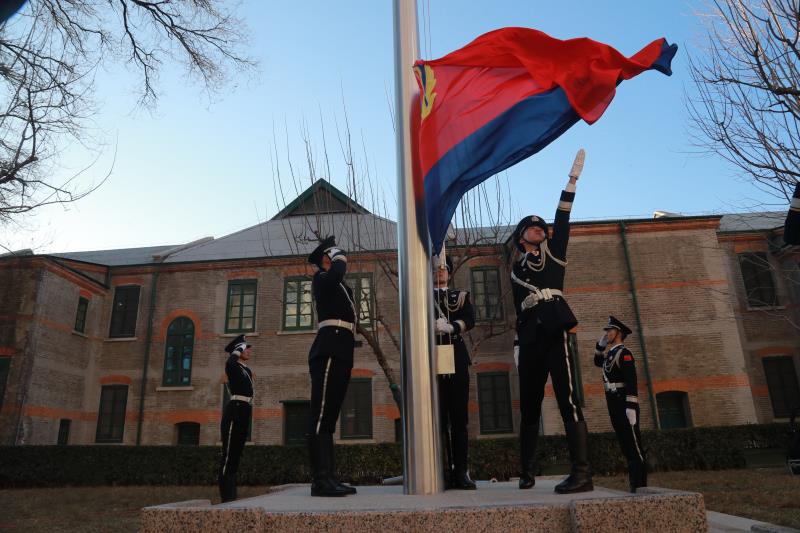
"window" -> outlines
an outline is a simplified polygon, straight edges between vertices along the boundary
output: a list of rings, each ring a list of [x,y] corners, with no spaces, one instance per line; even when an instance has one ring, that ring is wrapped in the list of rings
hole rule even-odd
[[[372,439],[372,378],[356,378],[351,380],[341,410],[341,429],[340,433],[342,439]]]
[[[475,317],[476,321],[493,321],[503,319],[503,310],[500,289],[500,284],[499,269],[492,267],[488,268],[475,268],[471,269],[471,283],[472,301],[475,312]]]
[[[750,308],[769,307],[773,307],[779,304],[776,293],[771,267],[764,252],[749,252],[740,254],[738,257],[745,288],[747,301]]]
[[[200,427],[200,423],[190,422],[183,422],[176,424],[177,436],[177,444],[180,446],[195,446],[199,445]]]
[[[688,396],[686,392],[678,391],[669,391],[656,394],[656,400],[660,425],[661,429],[687,428],[692,426],[689,408]]]
[[[80,296],[78,303],[74,328],[74,330],[81,333],[85,333],[85,324],[89,301],[89,300]]]
[[[489,372],[478,374],[478,389],[480,428],[481,434],[506,433],[513,431],[509,377],[508,372]]]
[[[59,423],[59,428],[57,441],[57,445],[67,445],[69,440],[69,436],[71,423],[71,419],[61,419]]]
[[[225,407],[230,400],[231,395],[230,394],[227,384],[223,384],[223,390],[222,413],[224,417],[224,413]],[[251,408],[251,414],[246,441],[251,443],[252,439],[253,419],[253,411]]]
[[[179,317],[172,321],[168,328],[166,341],[163,382],[163,386],[187,386],[191,384],[191,373],[194,333],[194,324],[188,317]]]
[[[226,333],[234,333],[251,332],[255,331],[256,290],[257,286],[256,280],[229,280],[226,317]]]
[[[800,408],[800,393],[795,365],[791,356],[781,356],[777,357],[767,357],[763,359],[764,370],[775,418],[783,418],[790,417],[793,411]]]
[[[9,373],[11,358],[7,357],[0,357],[0,406],[4,405],[3,404],[3,400]]]
[[[128,385],[109,385],[102,387],[96,436],[96,442],[101,443],[119,443],[123,441],[123,436],[128,389]]]
[[[585,408],[585,403],[580,368],[580,359],[578,349],[577,337],[576,333],[568,332],[567,346],[570,368],[570,372],[572,380],[572,386],[580,406]]]
[[[284,409],[284,446],[301,445],[305,444],[309,421],[310,402],[306,400],[288,400],[282,402]]]
[[[110,332],[109,337],[134,337],[135,333],[138,309],[140,286],[121,286],[116,288],[111,319]]]
[[[358,323],[366,327],[371,326],[373,317],[374,299],[372,278],[372,274],[368,273],[362,274],[352,274],[346,276],[346,283],[350,286],[353,291],[355,308],[358,314]]]
[[[289,278],[285,280],[284,287],[284,295],[283,330],[308,330],[313,328],[312,307],[311,279],[305,278]]]

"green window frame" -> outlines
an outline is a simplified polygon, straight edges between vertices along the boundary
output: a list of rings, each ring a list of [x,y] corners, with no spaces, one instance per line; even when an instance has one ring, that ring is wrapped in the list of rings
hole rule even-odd
[[[284,415],[284,437],[283,442],[285,446],[305,445],[306,441],[306,435],[308,431],[308,427],[310,412],[310,401],[306,400],[282,400]]]
[[[0,407],[2,407],[8,379],[10,370],[11,357],[0,357]]]
[[[69,444],[69,438],[71,423],[71,419],[60,419],[59,424],[58,434],[57,441],[57,445],[61,446]]]
[[[683,391],[665,391],[656,394],[656,401],[659,419],[659,424],[661,429],[670,429],[687,428],[692,427],[692,424],[689,406],[688,394]]]
[[[107,385],[102,387],[100,401],[96,434],[96,443],[123,443],[125,418],[125,412],[127,403],[128,385]]]
[[[353,378],[350,382],[341,408],[340,427],[340,435],[342,439],[373,439],[372,404],[372,378]]]
[[[178,317],[169,324],[166,339],[162,386],[191,386],[191,377],[195,328],[192,320],[187,317]]]
[[[762,360],[774,417],[779,418],[789,418],[795,409],[800,409],[800,389],[798,382],[797,373],[792,356],[776,356],[774,357],[766,357]]]
[[[355,273],[346,275],[346,283],[350,286],[353,291],[354,299],[354,305],[358,315],[357,319],[359,324],[365,327],[371,327],[374,317],[374,310],[375,306],[373,277],[372,273]]]
[[[570,371],[572,379],[572,386],[580,406],[585,408],[585,397],[582,385],[581,369],[580,364],[580,358],[578,349],[577,334],[573,332],[568,332],[567,345],[568,355],[570,363]]]
[[[75,323],[74,328],[75,331],[81,333],[85,333],[86,319],[88,309],[89,301],[88,299],[83,297],[79,297],[76,313]]]
[[[302,277],[292,277],[284,279],[284,289],[282,323],[282,329],[286,331],[307,330],[312,330],[314,326],[312,289],[312,279],[304,276]]]
[[[480,428],[481,434],[513,433],[513,425],[511,397],[509,376],[508,372],[487,372],[478,374],[478,393]]]
[[[772,272],[772,268],[765,252],[747,252],[738,254],[739,263],[744,284],[748,308],[756,308],[775,307],[779,305],[774,278]]]
[[[110,324],[109,338],[120,338],[135,337],[138,314],[138,307],[141,287],[137,285],[131,286],[116,286]]]
[[[257,293],[257,280],[251,279],[245,280],[230,280],[228,284],[226,310],[225,333],[242,333],[255,332]]]
[[[470,269],[471,285],[471,298],[473,307],[475,311],[475,316],[476,322],[492,322],[502,320],[504,315],[502,301],[500,275],[498,267],[476,267]]]
[[[176,424],[177,438],[177,446],[198,446],[200,437],[200,424],[195,422],[181,422]]]

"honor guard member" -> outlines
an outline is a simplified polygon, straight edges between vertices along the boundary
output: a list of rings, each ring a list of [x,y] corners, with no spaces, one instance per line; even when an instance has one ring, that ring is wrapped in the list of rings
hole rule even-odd
[[[528,489],[534,486],[536,465],[535,460],[542,401],[547,380],[550,375],[567,438],[572,466],[570,475],[555,487],[556,493],[572,493],[594,490],[588,462],[587,427],[573,385],[573,371],[567,349],[567,332],[578,324],[563,294],[567,247],[569,236],[569,217],[575,194],[576,182],[583,165],[584,151],[579,150],[571,171],[569,181],[561,195],[555,217],[552,237],[548,237],[548,224],[539,216],[529,216],[522,219],[517,226],[512,237],[520,256],[514,260],[511,277],[516,314],[515,358],[518,367],[521,411],[520,448],[521,471],[519,489]]]
[[[230,395],[230,399],[224,408],[221,426],[222,455],[218,480],[222,502],[234,501],[237,496],[236,477],[240,459],[249,430],[251,417],[254,391],[252,370],[245,364],[251,358],[251,345],[247,343],[244,335],[239,335],[224,348],[229,355],[225,365],[225,371],[227,378],[227,388]]]
[[[468,473],[468,435],[469,367],[471,363],[469,354],[462,335],[474,327],[474,311],[467,291],[449,289],[448,284],[453,272],[453,263],[450,257],[446,257],[446,264],[438,267],[436,271],[434,298],[436,317],[436,345],[453,345],[455,373],[437,375],[441,432],[444,445],[445,459],[445,487],[466,490],[476,490],[476,485]]]
[[[621,343],[632,332],[627,326],[613,316],[609,316],[608,324],[604,327],[605,333],[597,343],[594,358],[595,365],[601,368],[608,410],[612,425],[628,463],[630,491],[635,493],[637,488],[647,485],[646,463],[641,445],[637,383],[637,378],[633,354]],[[607,346],[611,346],[607,354],[603,354]]]
[[[800,182],[798,182],[795,188],[785,222],[784,231],[784,241],[790,245],[796,245],[800,244]]]
[[[335,237],[329,235],[309,256],[307,261],[319,267],[313,278],[312,291],[318,318],[318,331],[309,353],[309,369],[311,380],[311,393],[308,444],[312,470],[311,496],[343,496],[356,493],[356,489],[337,480],[335,470],[333,435],[350,379],[353,365],[355,322],[356,314],[352,290],[344,282],[347,265],[347,259],[344,252],[336,247]]]

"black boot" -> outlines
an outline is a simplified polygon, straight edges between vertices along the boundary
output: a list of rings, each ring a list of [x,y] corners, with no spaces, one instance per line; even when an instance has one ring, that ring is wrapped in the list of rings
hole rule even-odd
[[[310,435],[308,438],[309,452],[312,470],[311,496],[338,497],[347,495],[346,491],[334,484],[330,476],[330,469],[328,464],[329,458],[329,453],[326,446],[326,439],[321,435]]]
[[[555,487],[555,493],[564,494],[592,491],[593,487],[592,478],[589,470],[588,457],[588,430],[585,421],[578,422],[569,422],[565,423],[565,427],[569,448],[570,456],[572,467],[570,475]]]
[[[520,427],[520,455],[521,471],[519,481],[519,489],[531,489],[535,484],[536,462],[536,452],[538,437],[538,426],[532,425],[524,425]]]
[[[347,484],[340,482],[336,474],[335,459],[333,436],[332,434],[326,434],[322,436],[327,440],[325,447],[329,454],[328,461],[330,469],[330,477],[334,484],[341,489],[345,490],[347,494],[356,494],[357,490],[356,488]]]
[[[638,488],[647,486],[647,477],[646,464],[638,459],[629,463],[628,467],[629,471],[629,484],[631,493],[636,493]]]
[[[469,477],[468,470],[468,436],[465,429],[462,431],[454,432],[452,436],[453,456],[453,460],[454,466],[452,480],[452,488],[463,490],[476,490],[476,483]]]

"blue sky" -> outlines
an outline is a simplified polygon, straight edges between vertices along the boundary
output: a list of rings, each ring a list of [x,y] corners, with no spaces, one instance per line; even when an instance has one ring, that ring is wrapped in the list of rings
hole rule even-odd
[[[331,163],[331,181],[344,189],[346,177],[336,133],[342,133],[345,108],[361,166],[366,159],[371,177],[383,193],[393,219],[396,194],[394,133],[389,102],[393,102],[392,10],[390,0],[275,2],[248,0],[240,7],[252,34],[250,54],[261,63],[256,74],[236,79],[214,100],[186,80],[177,66],[169,66],[161,73],[159,107],[152,113],[136,109],[135,79],[121,67],[98,73],[96,99],[101,105],[91,143],[102,155],[84,177],[84,185],[101,178],[114,163],[110,179],[97,191],[74,205],[44,208],[7,231],[2,240],[15,248],[34,246],[40,253],[183,243],[208,235],[218,237],[263,221],[284,205],[275,190],[270,152],[275,128],[287,202],[294,198],[294,186],[287,177],[289,158],[304,186],[309,182],[300,130],[305,121],[315,153],[321,154],[323,126]],[[422,56],[436,58],[462,46],[484,32],[504,26],[529,26],[563,39],[588,35],[630,56],[652,40],[663,36],[680,46],[670,78],[651,71],[622,84],[612,105],[595,125],[578,124],[543,151],[509,170],[505,177],[513,191],[510,218],[536,212],[550,220],[576,150],[584,146],[588,157],[573,211],[574,220],[652,215],[654,209],[696,214],[784,208],[786,204],[757,190],[718,157],[698,153],[690,139],[691,128],[684,101],[693,91],[687,70],[687,53],[701,54],[702,30],[695,2],[495,0],[491,1],[420,0],[420,23]],[[89,162],[92,155],[75,145],[65,148],[61,173],[66,177]]]

